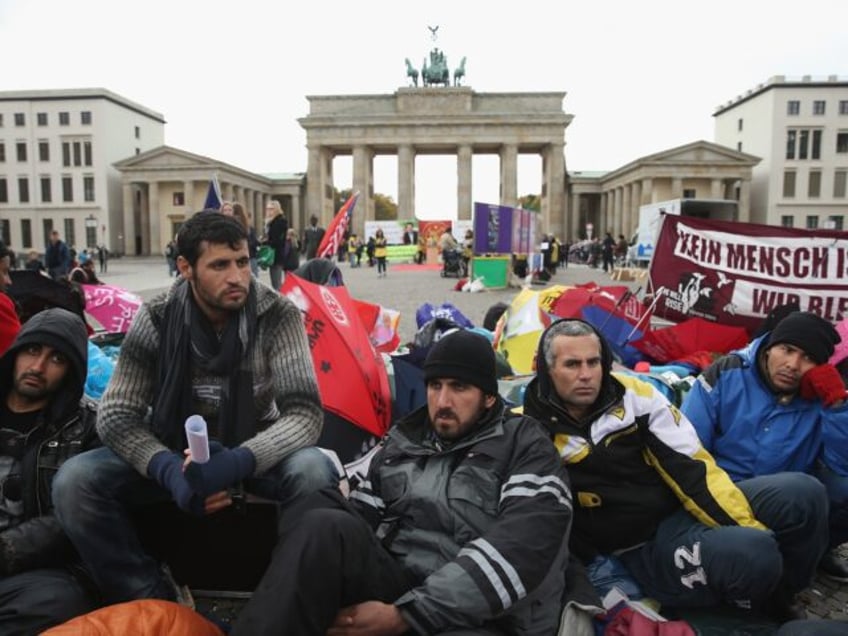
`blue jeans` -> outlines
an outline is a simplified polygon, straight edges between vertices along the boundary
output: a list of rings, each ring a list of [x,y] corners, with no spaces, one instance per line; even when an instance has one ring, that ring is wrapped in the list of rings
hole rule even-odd
[[[827,491],[830,508],[829,524],[830,530],[830,547],[836,547],[848,541],[848,476],[842,476],[820,463],[815,469],[814,474],[824,485]]]
[[[662,522],[652,540],[640,547],[621,554],[620,558],[647,595],[670,607],[709,607],[723,602],[746,608],[759,608],[777,590],[794,593],[806,588],[814,577],[816,566],[828,546],[827,495],[821,483],[813,477],[802,473],[779,473],[741,481],[736,484],[748,499],[755,516],[769,531],[737,526],[709,527],[700,523],[688,512],[682,509]]]
[[[170,501],[170,494],[155,481],[140,474],[130,465],[108,448],[102,447],[75,456],[63,464],[53,483],[55,514],[107,601],[113,603],[145,598],[161,598],[173,601],[175,591],[163,575],[159,563],[144,551],[132,520],[133,512],[147,505]],[[244,481],[245,491],[278,502],[282,510],[299,498],[323,488],[338,486],[339,476],[331,461],[317,448],[309,447],[293,452],[268,471]]]
[[[269,267],[270,284],[274,291],[279,292],[281,287],[284,280],[284,267],[281,265],[273,265]]]

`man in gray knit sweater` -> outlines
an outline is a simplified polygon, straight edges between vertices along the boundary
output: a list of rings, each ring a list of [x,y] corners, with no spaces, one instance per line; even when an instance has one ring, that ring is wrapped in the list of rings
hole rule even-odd
[[[142,505],[171,500],[191,515],[211,514],[232,504],[231,489],[241,484],[247,492],[287,505],[309,492],[338,484],[338,476],[331,462],[313,445],[319,437],[323,417],[319,393],[300,311],[292,302],[251,278],[246,232],[236,219],[205,210],[191,218],[178,233],[178,281],[165,293],[142,305],[124,341],[114,373],[100,403],[97,430],[105,446],[77,456],[65,463],[53,483],[57,517],[80,554],[108,603],[144,598],[174,599],[175,589],[156,561],[143,550],[131,516]],[[211,456],[206,463],[195,463],[187,450],[184,422],[192,413],[202,415],[208,423]]]

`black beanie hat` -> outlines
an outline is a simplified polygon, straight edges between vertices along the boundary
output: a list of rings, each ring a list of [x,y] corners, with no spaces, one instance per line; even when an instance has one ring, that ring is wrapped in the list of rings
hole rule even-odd
[[[490,342],[483,336],[467,330],[460,330],[446,334],[430,348],[423,366],[425,383],[437,378],[448,378],[460,380],[479,388],[487,395],[498,395],[495,354]]]
[[[791,344],[801,349],[806,353],[818,364],[822,364],[828,361],[834,350],[834,346],[842,340],[831,323],[815,314],[808,312],[795,312],[782,319],[770,334],[768,342],[769,347],[782,343]]]

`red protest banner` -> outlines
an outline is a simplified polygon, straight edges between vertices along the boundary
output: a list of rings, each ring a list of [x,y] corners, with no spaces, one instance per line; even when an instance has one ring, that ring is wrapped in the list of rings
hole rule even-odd
[[[848,232],[829,230],[803,230],[783,227],[665,215],[663,220],[650,268],[651,286],[656,301],[654,315],[677,321],[696,316],[719,323],[742,326],[752,333],[773,308],[793,302],[799,303],[801,310],[813,312],[832,322],[848,317]]]

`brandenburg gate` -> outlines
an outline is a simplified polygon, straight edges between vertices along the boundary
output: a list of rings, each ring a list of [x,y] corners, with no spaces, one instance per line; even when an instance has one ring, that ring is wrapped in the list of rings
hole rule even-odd
[[[352,155],[354,191],[360,192],[352,230],[362,235],[365,220],[374,220],[373,160],[376,155],[396,155],[398,162],[398,215],[402,220],[415,217],[415,159],[417,155],[457,155],[457,213],[459,219],[472,219],[472,158],[474,154],[498,154],[500,159],[500,201],[486,201],[509,206],[517,206],[517,158],[520,153],[535,153],[542,157],[541,209],[540,228],[563,237],[566,231],[564,196],[566,174],[564,157],[565,129],[573,118],[562,110],[565,92],[514,93],[477,93],[467,86],[428,87],[401,88],[388,95],[308,96],[309,114],[298,121],[305,130],[308,153],[307,180],[307,216],[316,215],[325,227],[333,217],[333,157]]]

